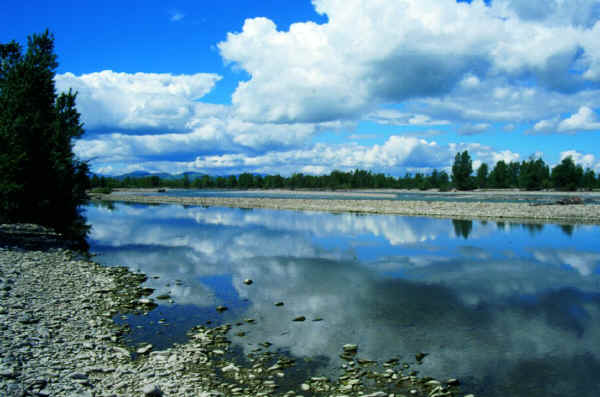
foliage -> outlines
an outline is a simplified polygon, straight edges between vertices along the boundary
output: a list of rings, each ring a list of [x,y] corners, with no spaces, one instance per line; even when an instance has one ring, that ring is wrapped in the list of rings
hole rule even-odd
[[[475,182],[477,187],[480,188],[485,188],[487,187],[488,179],[488,166],[486,163],[482,163],[478,169],[476,174],[476,178]]]
[[[453,166],[452,167],[452,179],[455,186],[458,190],[471,190],[475,188],[473,179],[471,175],[473,171],[472,165],[472,161],[468,151],[465,150],[464,152],[456,154]]]
[[[583,168],[580,166],[575,164],[570,156],[563,159],[561,163],[553,168],[552,171],[551,178],[554,188],[558,190],[573,191],[582,185],[583,177]]]
[[[30,222],[52,227],[63,233],[76,233],[84,228],[84,220],[77,209],[86,199],[85,191],[89,185],[87,164],[76,159],[73,153],[73,139],[80,137],[84,131],[75,104],[76,94],[71,91],[57,95],[55,91],[54,77],[57,66],[53,36],[47,31],[40,35],[35,34],[28,38],[27,51],[23,55],[21,46],[14,41],[0,46],[0,217],[9,222]]]
[[[550,173],[549,168],[541,158],[536,159],[530,158],[529,161],[523,161],[520,166],[520,170],[518,178],[520,188],[527,190],[540,190],[549,186],[549,181]]]
[[[347,172],[335,169],[328,175],[317,176],[295,173],[288,177],[277,175],[262,175],[243,173],[239,175],[215,176],[203,175],[193,177],[186,173],[174,178],[161,178],[156,175],[137,177],[113,178],[94,175],[92,179],[92,187],[129,188],[153,188],[160,187],[179,188],[192,187],[198,189],[223,189],[227,188],[244,189],[324,189],[328,190],[343,189],[363,189],[384,188],[425,190],[429,189],[450,190],[452,186],[448,173],[444,170],[439,171],[434,169],[429,175],[418,172],[413,175],[407,173],[403,176],[396,177],[364,170],[357,169]],[[527,161],[506,163],[502,160],[497,162],[492,171],[488,174],[488,166],[484,163],[478,168],[475,178],[469,174],[468,188],[505,188],[512,187],[530,190],[536,190],[551,187],[550,170],[543,160],[531,158]],[[599,184],[594,171],[587,170],[577,187],[593,188]],[[464,162],[467,172],[471,156],[466,152],[457,154],[457,161]]]

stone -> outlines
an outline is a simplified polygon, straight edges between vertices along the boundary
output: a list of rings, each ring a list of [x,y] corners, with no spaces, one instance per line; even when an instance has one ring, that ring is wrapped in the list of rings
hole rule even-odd
[[[361,397],[387,397],[387,393],[386,393],[382,391],[376,391],[376,392],[369,394],[364,395]]]
[[[417,362],[421,362],[428,354],[429,353],[425,353],[421,352],[415,355]]]
[[[284,302],[276,302],[274,305],[279,307],[284,306]]]
[[[239,368],[237,367],[232,363],[226,366],[221,368],[221,370],[223,373],[234,372],[238,372],[239,370]]]
[[[147,353],[151,351],[153,347],[151,344],[148,344],[144,346],[139,348],[136,350],[137,354],[142,354],[142,355]]]
[[[344,352],[350,353],[353,352],[357,352],[358,348],[359,347],[355,344],[345,344],[343,347]]]
[[[460,385],[460,381],[459,380],[454,378],[451,378],[447,380],[446,383],[451,386],[458,386]]]
[[[161,390],[157,385],[153,384],[147,384],[149,385],[144,386],[142,390],[143,395],[149,397],[161,397],[163,396],[163,392]]]
[[[253,284],[253,280],[250,279],[246,279],[242,282],[246,285],[250,285]]]
[[[223,312],[229,309],[225,306],[220,305],[216,307],[216,311],[221,313],[222,312]]]
[[[310,386],[308,384],[304,383],[303,382],[300,386],[301,390],[306,392],[310,390]]]
[[[306,320],[306,317],[304,316],[298,316],[293,319],[293,321],[297,322],[301,322]]]

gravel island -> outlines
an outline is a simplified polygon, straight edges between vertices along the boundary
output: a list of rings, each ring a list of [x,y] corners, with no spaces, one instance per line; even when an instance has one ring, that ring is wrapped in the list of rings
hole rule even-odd
[[[380,199],[376,200],[370,199],[305,199],[283,198],[213,197],[177,197],[165,195],[141,195],[124,191],[105,195],[93,195],[94,199],[100,200],[155,204],[171,204],[244,208],[263,208],[287,210],[337,212],[349,212],[371,214],[391,214],[413,216],[424,216],[459,219],[514,220],[522,220],[536,222],[583,223],[600,224],[600,204],[575,204],[565,205],[551,204],[535,205],[525,202],[505,202],[473,201],[469,202],[453,201],[409,201]],[[553,197],[557,195],[549,193],[548,197]]]

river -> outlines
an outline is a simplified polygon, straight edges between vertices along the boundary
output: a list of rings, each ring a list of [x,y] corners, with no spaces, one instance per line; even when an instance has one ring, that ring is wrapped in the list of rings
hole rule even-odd
[[[525,224],[379,215],[333,214],[312,212],[113,203],[86,207],[86,215],[92,227],[89,242],[98,262],[110,265],[124,265],[148,274],[147,286],[155,289],[154,297],[167,293],[173,301],[155,300],[160,306],[146,316],[117,317],[117,321],[130,323],[129,343],[151,342],[157,349],[186,341],[185,331],[198,324],[239,323],[232,335],[236,351],[245,354],[268,340],[272,347],[304,362],[312,373],[334,374],[343,362],[338,356],[343,343],[359,344],[359,357],[381,360],[396,358],[415,364],[415,354],[423,352],[428,354],[417,367],[420,375],[443,379],[453,376],[461,380],[463,390],[481,396],[600,396],[600,280],[600,225]],[[222,314],[215,310],[217,304],[230,308]],[[306,321],[291,321],[301,315]]]

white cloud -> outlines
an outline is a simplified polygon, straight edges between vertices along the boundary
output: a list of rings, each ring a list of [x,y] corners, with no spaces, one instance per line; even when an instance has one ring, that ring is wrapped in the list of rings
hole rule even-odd
[[[576,113],[574,113],[569,117],[561,120],[559,115],[550,119],[542,120],[534,124],[532,132],[530,133],[551,133],[555,132],[560,133],[574,133],[586,131],[596,131],[600,130],[600,122],[595,112],[589,106],[581,106]]]
[[[533,128],[533,131],[537,133],[553,132],[557,129],[559,122],[560,118],[558,117],[554,117],[554,118],[546,120],[542,120],[536,123]]]
[[[557,129],[561,132],[572,132],[581,131],[600,130],[600,123],[596,115],[593,110],[586,106],[581,106],[577,113],[566,119],[560,122]]]
[[[82,116],[86,130],[108,129],[117,130],[145,130],[162,132],[176,130],[183,130],[191,119],[203,117],[220,112],[221,108],[195,101],[210,92],[221,78],[218,74],[201,73],[190,75],[180,75],[145,73],[126,74],[105,70],[105,71],[77,76],[71,73],[57,74],[55,80],[58,91],[66,91],[70,88],[78,92],[77,107]]]
[[[561,161],[567,157],[571,157],[575,164],[581,165],[585,169],[590,168],[598,172],[600,171],[600,160],[596,161],[595,154],[586,154],[580,153],[574,150],[568,150],[560,153],[560,159]]]
[[[491,126],[491,124],[487,123],[478,123],[476,124],[467,124],[461,127],[459,131],[460,135],[471,135],[480,134],[488,130]]]
[[[421,126],[439,126],[452,124],[447,120],[433,120],[430,116],[423,114],[404,113],[393,109],[379,109],[365,116],[367,120],[383,125],[406,126],[412,126],[416,125]]]
[[[353,140],[368,140],[377,138],[378,135],[376,134],[352,134],[348,136],[348,139]]]
[[[391,136],[383,145],[363,146],[355,143],[339,144],[317,144],[310,148],[277,152],[269,152],[263,155],[251,156],[240,154],[230,154],[198,157],[191,167],[199,171],[213,171],[224,173],[256,172],[290,174],[302,169],[309,173],[327,174],[335,169],[350,170],[357,168],[365,169],[397,175],[402,175],[408,170],[418,170],[422,172],[450,167],[457,151],[468,150],[474,158],[493,164],[500,159],[511,161],[519,158],[519,155],[509,151],[496,151],[491,147],[478,144],[451,144],[446,146],[413,137],[399,136]]]
[[[593,80],[600,69],[600,47],[594,38],[600,26],[590,23],[598,19],[596,9],[589,0],[581,10],[556,0],[548,10],[520,2],[499,1],[490,8],[480,1],[465,3],[431,0],[404,0],[365,3],[359,0],[314,0],[317,12],[328,15],[328,22],[320,25],[310,22],[292,24],[288,31],[279,31],[271,20],[264,18],[246,19],[241,32],[228,34],[227,39],[218,45],[223,58],[248,72],[252,78],[239,84],[232,99],[240,118],[256,121],[286,122],[354,119],[373,110],[375,105],[443,97],[456,89],[474,91],[488,79],[509,79],[512,86],[494,90],[487,100],[474,107],[473,112],[486,113],[486,104],[494,100],[507,101],[527,89],[518,90],[519,81],[530,81],[532,76],[548,92],[579,92],[587,88],[584,79]],[[515,112],[520,119],[522,113],[516,108]]]

